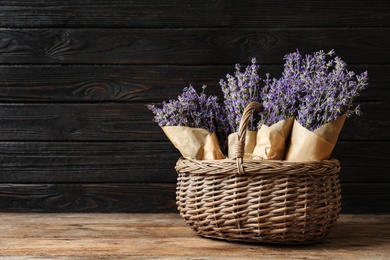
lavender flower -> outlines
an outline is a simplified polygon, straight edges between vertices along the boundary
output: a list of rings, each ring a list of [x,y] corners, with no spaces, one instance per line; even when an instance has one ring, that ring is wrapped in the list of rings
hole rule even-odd
[[[297,75],[296,73],[293,73],[286,68],[286,71],[280,79],[274,79],[270,80],[269,75],[270,74],[266,74],[265,85],[261,94],[261,97],[263,101],[263,111],[261,114],[261,120],[258,126],[259,128],[262,124],[270,126],[282,120],[295,116],[297,111],[298,103],[298,88],[295,87]],[[291,72],[291,75],[287,75],[287,74]]]
[[[206,85],[202,86],[203,91],[199,95],[191,84],[188,88],[184,88],[182,94],[178,96],[177,100],[170,100],[167,102],[163,101],[161,107],[152,104],[147,106],[154,114],[154,121],[158,123],[159,126],[184,126],[204,129],[210,132],[216,132],[217,137],[221,147],[221,150],[225,152],[227,149],[227,131],[228,127],[225,114],[221,106],[219,105],[217,96],[212,95],[207,96],[204,92]]]
[[[251,58],[252,65],[247,66],[244,72],[241,72],[241,68],[240,64],[236,64],[236,70],[233,76],[229,74],[226,75],[226,81],[223,79],[220,80],[220,84],[224,97],[224,101],[227,119],[230,126],[229,132],[237,132],[244,109],[251,101],[260,101],[260,91],[261,87],[260,85],[261,79],[258,74],[259,65],[256,65],[256,58]],[[257,131],[258,117],[256,116],[252,116],[248,125],[249,130]]]
[[[218,97],[210,95],[208,98],[204,92],[204,90],[199,96],[191,84],[188,88],[184,88],[182,94],[178,96],[177,100],[170,100],[167,102],[162,102],[162,107],[160,108],[154,105],[148,105],[148,108],[155,114],[154,121],[158,123],[161,126],[184,126],[200,128],[213,132],[215,129],[215,123],[217,110],[219,110]],[[207,87],[203,86],[203,90]]]
[[[290,79],[291,88],[297,88],[298,92],[299,106],[296,117],[297,121],[303,126],[312,131],[320,127],[328,122],[336,119],[344,113],[350,114],[354,112],[360,115],[360,108],[353,103],[354,100],[365,87],[368,80],[367,71],[355,76],[355,72],[346,70],[346,63],[338,57],[331,59],[327,58],[336,55],[333,49],[328,54],[321,50],[311,55],[307,55],[303,58],[298,51],[285,56],[285,70],[283,76]]]

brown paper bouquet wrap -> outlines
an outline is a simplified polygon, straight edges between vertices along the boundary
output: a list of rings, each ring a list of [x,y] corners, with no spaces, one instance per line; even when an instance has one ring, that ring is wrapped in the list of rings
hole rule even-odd
[[[182,126],[165,126],[161,127],[166,135],[172,143],[180,152],[183,157],[187,159],[206,160],[211,160],[224,159],[225,157],[220,148],[217,137],[215,133],[211,133],[205,129]]]
[[[295,119],[293,126],[290,141],[286,155],[284,160],[296,162],[319,161],[329,159],[337,141],[340,132],[343,126],[344,122],[346,118],[346,113],[333,121],[327,123],[314,131],[310,131],[301,125]]]
[[[265,125],[263,124],[259,129],[257,133],[256,146],[253,152],[254,157],[260,157],[264,159],[275,160],[281,160],[284,158],[286,149],[286,141],[290,134],[294,120],[292,117],[280,121],[270,126]]]
[[[246,132],[244,150],[244,158],[248,158],[252,156],[253,151],[256,145],[256,143],[257,131],[251,131],[247,130]],[[237,133],[233,133],[228,136],[228,158],[231,159],[235,159],[236,147],[239,142],[238,133],[236,132]]]

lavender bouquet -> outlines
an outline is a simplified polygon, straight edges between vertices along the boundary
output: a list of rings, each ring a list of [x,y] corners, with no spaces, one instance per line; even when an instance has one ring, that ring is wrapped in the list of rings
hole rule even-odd
[[[258,76],[259,65],[256,65],[256,57],[251,59],[252,64],[246,67],[244,71],[241,71],[241,64],[236,64],[235,66],[236,70],[234,75],[226,74],[226,80],[222,79],[220,80],[220,84],[224,98],[224,102],[228,126],[225,132],[230,133],[228,139],[228,146],[229,148],[228,157],[233,159],[235,155],[235,151],[234,149],[238,140],[237,133],[244,109],[250,102],[255,101],[260,102],[261,97],[260,96],[262,79]],[[248,129],[245,140],[245,153],[252,153],[256,143],[256,134],[259,117],[255,115],[250,118]]]
[[[299,92],[298,99],[299,104],[291,135],[291,142],[286,155],[285,159],[291,161],[313,161],[328,159],[332,152],[347,115],[354,113],[360,114],[360,108],[354,102],[354,100],[366,86],[368,81],[367,72],[357,75],[352,71],[347,70],[346,63],[336,56],[333,50],[328,53],[321,51],[316,52],[312,55],[301,56],[298,51],[290,55],[286,61],[291,69],[299,74],[298,78],[294,77],[294,83]]]
[[[208,96],[204,93],[206,86],[203,86],[203,92],[199,95],[191,84],[188,88],[184,88],[182,94],[178,96],[177,100],[171,100],[162,103],[162,108],[155,105],[149,105],[148,107],[154,114],[154,121],[158,123],[175,147],[179,150],[183,157],[193,159],[203,160],[210,159],[221,159],[226,158],[221,150],[216,132],[220,130],[218,121],[223,122],[224,120],[220,105],[218,103],[218,98],[212,95]]]
[[[284,158],[286,147],[286,141],[290,133],[295,116],[297,112],[300,81],[300,72],[298,69],[299,60],[300,56],[295,53],[284,56],[285,61],[284,70],[281,77],[277,79],[276,78],[270,79],[268,74],[266,75],[265,86],[261,93],[261,98],[263,102],[263,111],[261,114],[261,121],[259,122],[257,135],[256,146],[253,153],[256,156],[266,159],[280,160]]]

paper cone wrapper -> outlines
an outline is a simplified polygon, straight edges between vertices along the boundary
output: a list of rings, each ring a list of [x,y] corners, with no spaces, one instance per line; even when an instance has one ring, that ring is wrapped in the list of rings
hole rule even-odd
[[[245,141],[244,152],[245,153],[244,158],[250,158],[256,145],[256,141],[257,131],[246,131]],[[235,158],[236,148],[238,141],[238,135],[237,133],[233,133],[228,136],[228,157],[229,159],[233,159]]]
[[[207,160],[224,159],[225,157],[220,148],[215,132],[211,133],[205,129],[188,127],[184,126],[166,126],[161,127],[168,138],[172,143],[179,151],[184,158],[190,159],[203,160]]]
[[[295,120],[293,126],[290,142],[286,155],[285,160],[297,162],[318,161],[329,159],[332,153],[343,125],[346,118],[346,113],[335,120],[328,123],[319,128],[312,132],[307,129],[301,125]]]
[[[253,152],[253,156],[260,157],[265,159],[274,160],[281,160],[284,158],[286,149],[286,141],[290,134],[294,120],[293,117],[280,121],[270,126],[262,125],[258,131],[257,134],[256,146]]]

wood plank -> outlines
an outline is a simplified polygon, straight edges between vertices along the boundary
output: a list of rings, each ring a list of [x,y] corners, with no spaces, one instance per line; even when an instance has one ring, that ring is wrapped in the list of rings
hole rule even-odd
[[[306,0],[295,3],[278,0],[270,2],[249,0],[229,1],[199,1],[188,3],[175,0],[167,0],[163,2],[154,1],[130,2],[118,0],[85,2],[75,1],[17,1],[13,0],[2,4],[1,27],[115,27],[135,27],[139,28],[172,27],[314,27],[358,27],[389,26],[389,2],[384,0],[366,1],[354,1],[350,0],[336,1],[314,1]]]
[[[158,125],[153,122],[153,113],[147,109],[146,103],[90,103],[86,104],[74,103],[2,103],[0,107],[0,141],[50,141],[118,141],[164,141],[168,140]],[[360,117],[355,116],[347,119],[339,140],[384,141],[389,141],[390,123],[389,111],[390,107],[388,102],[368,102],[360,104],[364,115]]]
[[[341,183],[342,205],[342,213],[361,214],[368,213],[383,214],[390,214],[390,183],[381,182],[383,183]]]
[[[125,183],[105,184],[96,184],[92,183],[86,184],[4,184],[0,183],[0,208],[2,212],[80,212],[84,213],[89,212],[176,212],[175,197],[175,184],[154,183],[144,184],[140,183],[134,184]]]
[[[175,183],[177,175],[174,169],[175,164],[180,155],[170,142],[0,142],[0,183],[118,183],[122,182],[131,183]],[[390,155],[389,142],[347,142],[339,141],[332,156],[340,160],[341,166],[340,178],[343,183],[379,183],[383,182],[390,183],[390,175],[388,171],[390,164],[388,159]]]
[[[175,197],[176,184],[150,183],[146,184],[142,183],[112,183],[108,184],[100,183],[70,184],[72,183],[54,184],[26,184],[16,183],[8,184],[0,183],[0,208],[2,212],[50,212],[54,213],[69,212],[89,213],[104,212],[177,212]],[[342,183],[341,187],[342,191],[342,213],[355,213],[390,214],[390,183]]]
[[[346,259],[386,259],[390,257],[388,229],[390,228],[390,215],[341,215],[336,225],[322,242],[310,245],[279,245],[244,243],[236,243],[202,238],[186,226],[178,214],[27,214],[1,214],[0,216],[0,254],[8,259],[51,259],[55,258],[66,259],[123,259],[226,259],[230,260],[259,259],[259,255],[266,259]]]
[[[390,118],[389,114],[390,110],[390,102],[369,102],[367,103],[361,103],[361,110],[363,114],[360,116],[352,115],[346,120],[342,130],[339,137],[340,140],[367,140],[386,141],[390,140],[386,136],[381,133],[381,129],[390,132]]]
[[[370,63],[374,64],[387,63],[390,58],[389,46],[387,37],[376,37],[380,35],[389,35],[390,28],[325,28],[320,30],[311,28],[303,29],[241,29],[237,28],[229,29],[136,29],[62,29],[0,29],[1,42],[0,47],[0,63],[11,64],[144,64],[176,65],[181,64],[189,65],[210,64],[229,64],[249,62],[252,57],[257,57],[259,61],[269,64],[282,63],[284,54],[294,51],[298,47],[302,53],[310,53],[320,48],[326,50],[335,49],[342,58],[350,63]]]
[[[123,259],[217,259],[239,260],[246,259],[259,259],[259,255],[266,259],[347,259],[385,259],[390,257],[388,229],[390,228],[390,215],[341,215],[337,224],[323,241],[317,244],[296,246],[246,243],[236,243],[202,238],[186,226],[178,214],[6,214],[2,213],[0,217],[0,254],[10,259],[51,259],[55,258],[68,259]]]
[[[177,177],[174,167],[180,155],[170,142],[11,142],[7,143],[0,143],[0,183],[72,183],[105,182],[103,183],[117,182],[148,183],[152,182],[175,183]]]
[[[75,66],[35,66],[31,65],[13,66],[0,66],[0,100],[10,102],[43,101],[55,102],[124,101],[159,102],[175,98],[181,93],[183,88],[191,84],[200,91],[202,85],[207,84],[206,93],[217,95],[222,98],[219,82],[228,73],[234,73],[234,64],[230,65],[198,66],[94,66],[87,65]],[[360,73],[368,69],[369,75],[369,86],[357,101],[378,101],[389,100],[390,94],[390,80],[386,72],[390,70],[390,65],[350,65],[350,70]],[[264,78],[267,71],[273,77],[280,77],[283,65],[262,65],[259,71],[259,75]]]
[[[390,143],[382,141],[374,142],[353,142],[339,141],[336,145],[332,156],[340,161],[341,165],[340,178],[343,183],[361,183],[363,184],[373,182],[390,182],[390,176],[388,172],[390,168],[390,161],[387,159],[390,155]]]
[[[45,141],[52,140],[70,140],[89,141],[94,140],[129,141],[144,140],[142,141],[154,140],[167,140],[160,129],[157,124],[152,122],[153,115],[147,108],[145,104],[134,103],[105,103],[83,104],[63,103],[59,104],[53,103],[43,103],[21,104],[18,103],[14,104],[0,104],[0,119],[2,122],[0,132],[2,140],[41,140]]]
[[[15,101],[19,102],[34,101],[66,102],[83,101],[128,101],[159,102],[175,98],[182,92],[183,88],[191,84],[200,91],[203,84],[208,84],[207,93],[221,95],[219,80],[229,72],[234,72],[234,65],[226,66],[92,66],[88,65],[74,66],[0,66],[0,100],[5,101]],[[267,66],[271,71],[282,70],[273,66]]]

